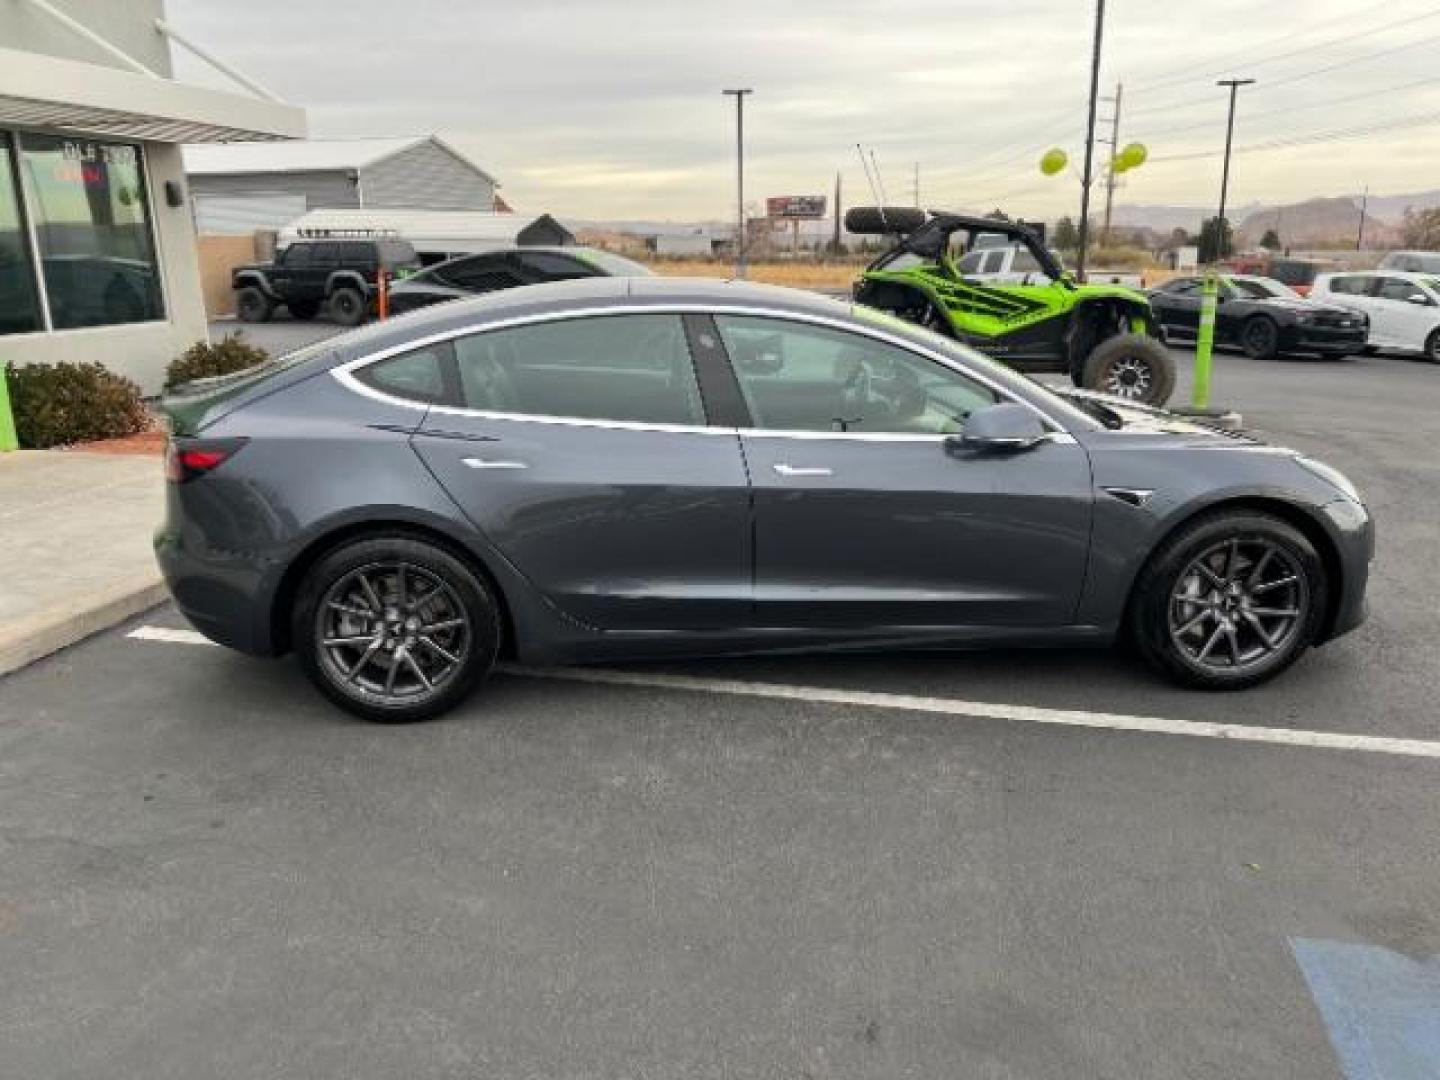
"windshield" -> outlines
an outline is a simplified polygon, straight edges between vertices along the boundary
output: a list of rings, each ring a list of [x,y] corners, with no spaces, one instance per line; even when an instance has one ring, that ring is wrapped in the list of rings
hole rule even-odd
[[[603,270],[610,276],[627,277],[654,276],[654,272],[641,263],[619,255],[596,249],[580,249],[573,252],[575,257],[586,263]]]
[[[1274,297],[1298,298],[1298,294],[1282,282],[1265,278],[1231,278],[1228,283],[1243,296],[1262,299]]]

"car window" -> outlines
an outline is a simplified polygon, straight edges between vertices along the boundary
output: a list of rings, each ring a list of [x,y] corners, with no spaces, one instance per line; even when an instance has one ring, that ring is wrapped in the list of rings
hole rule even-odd
[[[974,274],[982,272],[981,268],[987,253],[983,251],[973,251],[966,254],[958,261],[957,268],[961,274]],[[890,269],[900,269],[901,267],[895,266]],[[920,261],[917,256],[916,262]]]
[[[451,345],[447,341],[396,355],[358,369],[353,373],[359,381],[377,390],[412,401],[431,403],[442,402],[445,398],[443,371]]]
[[[1264,299],[1282,295],[1278,289],[1267,286],[1264,282],[1253,279],[1230,278],[1226,282],[1231,293],[1242,298],[1249,298]]]
[[[864,335],[812,325],[762,317],[720,315],[715,318],[756,429],[941,435],[959,432],[972,411],[1000,400],[995,392],[980,383],[931,360]]]
[[[1004,260],[1004,252],[999,250],[994,250],[987,253],[984,264],[983,273],[998,273],[1002,271]]]
[[[463,403],[471,409],[531,415],[660,424],[703,425],[706,421],[680,317],[667,314],[628,314],[561,320],[475,334],[455,341]]]
[[[1328,284],[1328,291],[1334,294],[1347,295],[1366,295],[1370,290],[1372,277],[1368,275],[1345,275],[1331,278]]]
[[[293,244],[285,249],[283,264],[288,267],[307,266],[311,264],[314,245],[308,244]]]
[[[522,284],[520,277],[509,265],[503,256],[491,256],[458,259],[438,267],[432,272],[437,279],[452,286],[478,292],[510,288]]]
[[[1414,282],[1404,278],[1386,276],[1379,279],[1374,294],[1378,299],[1405,302],[1415,295],[1424,296],[1424,291]]]
[[[1201,283],[1199,279],[1193,278],[1183,278],[1169,281],[1163,286],[1161,291],[1174,296],[1183,296],[1198,295],[1201,291]]]
[[[1011,269],[1016,272],[1033,274],[1042,272],[1041,265],[1029,250],[1022,248],[1016,250]]]
[[[571,257],[549,252],[514,252],[511,257],[518,265],[522,272],[528,274],[532,280],[553,281],[595,276],[590,268],[581,264]]]

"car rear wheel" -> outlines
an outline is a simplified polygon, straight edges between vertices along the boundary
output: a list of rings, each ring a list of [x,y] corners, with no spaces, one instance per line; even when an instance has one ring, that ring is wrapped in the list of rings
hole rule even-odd
[[[1440,330],[1436,330],[1431,333],[1427,339],[1425,346],[1425,352],[1427,357],[1431,362],[1440,363]]]
[[[273,313],[273,305],[268,297],[257,287],[250,286],[240,289],[236,299],[237,313],[241,321],[255,323],[269,321]]]
[[[330,299],[330,312],[335,321],[345,326],[357,326],[363,321],[366,311],[365,300],[357,290],[348,287],[338,289],[333,292]]]
[[[1253,359],[1268,360],[1275,358],[1279,351],[1280,335],[1278,327],[1273,320],[1264,316],[1254,316],[1247,321],[1242,328],[1240,342],[1246,354]]]
[[[1239,511],[1208,515],[1185,527],[1158,551],[1138,580],[1130,615],[1132,637],[1141,654],[1153,666],[1181,684],[1206,689],[1243,689],[1270,679],[1293,663],[1313,641],[1326,605],[1327,583],[1322,561],[1305,535],[1283,520],[1259,512]]]
[[[1085,388],[1155,406],[1163,406],[1173,393],[1176,377],[1174,361],[1163,345],[1155,339],[1143,334],[1119,334],[1103,340],[1091,353],[1085,363],[1083,382]]]
[[[293,318],[304,321],[314,320],[319,311],[320,305],[316,300],[302,301],[287,301],[287,308]]]
[[[435,717],[456,705],[491,671],[498,647],[501,627],[496,603],[485,583],[460,559],[432,543],[402,535],[374,537],[346,545],[322,558],[306,577],[293,610],[292,636],[302,667],[323,694],[342,707],[366,720],[389,723],[411,722]]]

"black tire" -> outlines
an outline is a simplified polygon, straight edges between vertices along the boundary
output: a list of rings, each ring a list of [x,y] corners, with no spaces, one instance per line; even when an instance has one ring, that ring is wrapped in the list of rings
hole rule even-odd
[[[286,306],[291,316],[297,320],[308,321],[313,319],[318,315],[321,304],[315,300],[305,301],[296,300],[287,302]]]
[[[1440,363],[1440,330],[1436,330],[1431,332],[1425,343],[1425,352],[1426,358],[1435,363]]]
[[[1100,342],[1085,360],[1083,387],[1159,407],[1166,404],[1174,390],[1176,378],[1175,361],[1159,341],[1145,334],[1116,334]]]
[[[1365,357],[1372,357],[1378,355],[1379,351],[1377,346],[1366,345],[1358,350],[1357,355]]]
[[[1248,357],[1258,360],[1272,360],[1278,355],[1280,347],[1280,331],[1276,323],[1267,316],[1257,315],[1248,319],[1241,329],[1240,345]]]
[[[927,218],[925,211],[915,207],[868,207],[856,206],[846,211],[845,222],[846,230],[853,234],[864,235],[908,234],[921,226]]]
[[[252,323],[261,323],[269,321],[273,314],[274,306],[270,299],[256,286],[249,286],[239,289],[236,300],[237,315],[241,321]]]
[[[1289,667],[1316,639],[1326,608],[1329,590],[1323,563],[1309,539],[1291,524],[1268,514],[1249,510],[1219,511],[1194,519],[1161,545],[1135,582],[1127,626],[1131,642],[1150,665],[1181,685],[1212,690],[1234,690],[1259,685]],[[1267,546],[1275,551],[1259,573],[1280,576],[1260,581],[1254,595],[1235,596],[1192,571],[1198,559],[1219,548],[1219,563],[1207,563],[1222,576],[1246,582]],[[1200,594],[1192,601],[1177,598],[1177,593],[1190,589],[1192,580],[1201,582],[1201,588],[1228,596],[1229,609],[1210,615],[1211,600]],[[1283,620],[1258,613],[1259,627],[1251,626],[1247,612],[1296,611],[1294,618]],[[1191,652],[1215,644],[1211,636],[1221,641],[1213,664]],[[1238,570],[1232,553],[1227,571],[1225,550],[1241,552]],[[1275,585],[1290,575],[1297,579],[1294,585]],[[1283,608],[1254,606],[1256,602],[1288,605]],[[1240,661],[1255,648],[1261,649],[1253,660]],[[1223,618],[1230,618],[1234,632],[1224,629]],[[1229,650],[1232,660],[1222,665],[1224,652]]]
[[[458,557],[426,540],[398,533],[362,539],[329,552],[306,575],[291,613],[291,635],[301,666],[320,691],[334,703],[369,722],[412,723],[438,716],[462,701],[491,671],[499,645],[501,626],[497,602],[485,582]]]
[[[367,305],[364,296],[356,289],[349,287],[342,287],[333,291],[330,297],[330,313],[333,320],[342,325],[350,327],[356,326],[363,322],[367,313]]]

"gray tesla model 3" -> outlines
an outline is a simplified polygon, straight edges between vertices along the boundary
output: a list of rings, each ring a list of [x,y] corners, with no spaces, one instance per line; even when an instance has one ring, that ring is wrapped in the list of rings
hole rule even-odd
[[[169,397],[168,517],[155,539],[158,557],[179,609],[213,641],[261,656],[294,652],[319,688],[338,704],[374,721],[416,720],[443,712],[469,694],[502,654],[535,664],[791,649],[1108,643],[1123,635],[1159,670],[1187,685],[1218,689],[1253,686],[1361,621],[1374,533],[1360,495],[1340,472],[1296,453],[1090,394],[1057,394],[954,342],[858,306],[796,291],[728,282],[656,278],[588,280],[536,286],[439,306],[334,338],[254,370],[192,384]]]

